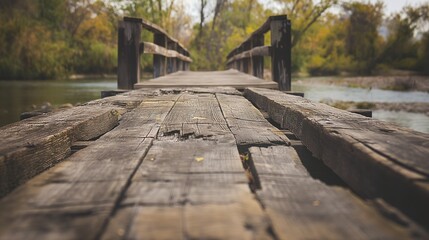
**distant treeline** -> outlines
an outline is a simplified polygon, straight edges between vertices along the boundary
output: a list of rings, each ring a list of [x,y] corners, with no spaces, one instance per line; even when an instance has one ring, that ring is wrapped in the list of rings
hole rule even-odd
[[[108,0],[1,0],[0,7],[0,79],[40,79],[65,78],[72,74],[85,74],[114,73],[117,65],[117,22],[124,15],[144,18],[159,25],[181,41],[190,49],[193,60],[192,70],[216,70],[225,68],[225,56],[265,21],[268,16],[276,14],[287,14],[292,21],[293,67],[294,72],[307,72],[314,75],[339,74],[343,72],[364,75],[381,73],[390,69],[409,70],[429,74],[429,2],[418,6],[408,6],[398,13],[387,16],[384,12],[383,2],[371,3],[366,1],[312,0],[202,0],[195,1],[175,0],[138,0],[130,1]],[[151,69],[151,56],[143,55],[142,60],[142,68],[147,70]],[[143,40],[153,40],[150,32],[142,32]],[[269,35],[264,39],[269,43]]]

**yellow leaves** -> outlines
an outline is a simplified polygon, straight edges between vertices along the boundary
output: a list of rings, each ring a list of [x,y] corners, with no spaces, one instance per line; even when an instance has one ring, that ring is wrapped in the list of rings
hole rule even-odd
[[[200,162],[204,160],[204,157],[195,157],[195,161]]]

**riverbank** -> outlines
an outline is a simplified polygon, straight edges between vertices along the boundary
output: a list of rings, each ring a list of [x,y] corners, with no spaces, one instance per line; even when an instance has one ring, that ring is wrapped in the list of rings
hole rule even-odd
[[[402,111],[414,113],[422,113],[429,117],[429,103],[419,102],[409,102],[405,103],[401,102],[397,103],[387,102],[364,102],[342,101],[336,101],[328,99],[324,99],[319,102],[324,103],[337,108],[345,110],[358,109],[382,110],[393,111]]]
[[[340,77],[336,76],[330,77],[300,78],[296,81],[304,81],[307,83],[319,83],[335,85],[357,88],[364,88],[369,89],[374,88],[386,90],[403,91],[416,91],[429,92],[429,76],[418,76],[411,75],[407,76],[373,76],[351,77]]]

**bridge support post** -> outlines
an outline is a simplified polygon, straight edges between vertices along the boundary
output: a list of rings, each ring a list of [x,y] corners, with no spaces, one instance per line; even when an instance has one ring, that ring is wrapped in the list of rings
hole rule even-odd
[[[165,57],[161,55],[154,55],[153,58],[153,66],[154,70],[153,77],[156,78],[165,75],[167,71],[166,66],[167,65],[166,61],[166,57]],[[154,35],[154,44],[166,48],[167,42],[166,44],[166,39],[165,35],[156,33]]]
[[[169,74],[177,71],[176,68],[176,58],[170,58],[172,57],[168,58],[167,59],[167,74]],[[167,45],[167,49],[177,51],[177,44],[171,41],[168,41]]]
[[[264,77],[264,57],[262,56],[252,56],[251,60],[252,62],[252,74],[256,77],[263,79]],[[263,34],[257,35],[256,36],[252,38],[252,44],[251,48],[252,48],[265,45],[264,44],[264,35]]]
[[[283,16],[279,18],[273,18],[270,23],[271,35],[271,47],[272,79],[277,82],[280,90],[285,91],[291,91],[291,24],[289,20],[284,16]]]
[[[246,58],[242,59],[242,65],[243,63],[242,69],[241,71],[247,74],[251,74],[252,70],[251,58]],[[250,41],[243,44],[242,52],[244,52],[249,50],[253,47],[251,47],[251,43]]]
[[[118,77],[118,89],[133,89],[135,84],[139,81],[140,77],[140,36],[142,27],[140,22],[134,21],[120,21],[118,31],[118,71],[117,69]]]

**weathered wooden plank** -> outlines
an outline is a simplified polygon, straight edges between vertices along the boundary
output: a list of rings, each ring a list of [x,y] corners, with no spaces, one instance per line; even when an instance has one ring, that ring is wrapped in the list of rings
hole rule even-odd
[[[115,237],[116,229],[136,229],[147,209],[150,211],[155,208],[159,210],[160,217],[166,221],[167,226],[173,225],[173,221],[184,228],[170,228],[168,238],[179,238],[183,236],[201,239],[234,239],[239,236],[244,239],[250,239],[256,236],[266,236],[267,220],[261,208],[250,192],[241,164],[237,149],[234,144],[211,142],[199,139],[176,142],[168,141],[156,141],[146,156],[132,181],[129,189],[126,193],[122,206],[109,225],[103,239],[110,239]],[[125,238],[147,239],[145,232],[137,231],[132,231]],[[181,218],[166,219],[168,209],[180,212]],[[156,226],[155,217],[144,221],[149,226]],[[220,232],[214,230],[219,228],[227,230]],[[246,229],[251,227],[254,231],[250,231]]]
[[[3,196],[24,182],[62,160],[70,154],[72,143],[79,140],[87,140],[98,137],[113,128],[118,124],[118,119],[123,110],[119,108],[105,107],[107,108],[95,107],[86,107],[82,106],[31,118],[0,128],[0,157],[0,196]]]
[[[398,127],[394,125],[354,114],[301,98],[284,94],[280,92],[263,89],[247,89],[245,94],[250,100],[267,111],[273,120],[292,131],[295,135],[299,137],[314,155],[319,158],[357,192],[368,197],[379,197],[384,199],[425,225],[429,222],[429,209],[426,204],[429,200],[429,191],[418,183],[428,181],[429,171],[429,165],[427,159],[429,155],[429,135]]]
[[[263,79],[264,77],[264,57],[262,56],[252,56],[252,68],[253,66],[252,72],[253,76]],[[251,39],[252,47],[263,46],[264,44],[264,35],[262,34],[258,35],[256,35]]]
[[[277,82],[263,80],[248,74],[241,73],[233,69],[225,71],[207,72],[201,72],[181,71],[164,76],[138,83],[135,86],[136,89],[143,88],[181,88],[202,87],[206,88],[219,87],[232,87],[238,89],[243,89],[247,87],[277,88]]]
[[[87,147],[74,154],[66,160],[34,178],[15,191],[0,200],[0,239],[26,239],[30,238],[47,239],[57,239],[60,235],[62,239],[75,239],[83,237],[96,238],[101,234],[111,214],[116,211],[117,203],[121,201],[123,194],[128,188],[130,181],[152,143],[160,124],[175,102],[178,95],[169,97],[161,96],[158,107],[153,106],[154,97],[150,99],[145,99],[137,109],[125,115],[118,127],[103,136]],[[138,124],[134,122],[137,116],[141,116]],[[43,221],[43,228],[38,222]],[[135,116],[129,117],[125,116],[128,114]]]
[[[407,224],[401,224],[384,217],[377,210],[357,198],[349,191],[339,187],[331,186],[311,177],[309,173],[302,164],[297,153],[292,147],[282,146],[272,146],[267,148],[253,147],[249,149],[251,159],[254,163],[261,185],[261,189],[256,190],[256,194],[262,202],[272,222],[274,230],[279,239],[345,239],[349,238],[368,239],[397,239],[424,238],[429,236],[414,224],[405,219],[401,219]]]
[[[279,89],[285,91],[291,91],[291,48],[292,50],[291,41],[291,23],[286,19],[277,19],[270,22],[271,36],[271,64],[272,80],[279,84]]]
[[[26,239],[31,238],[54,239],[59,236],[63,239],[75,239],[84,235],[94,238],[100,230],[105,220],[109,215],[127,184],[127,182],[149,147],[152,140],[144,141],[138,138],[125,140],[119,139],[108,145],[103,141],[98,140],[92,145],[76,153],[63,162],[34,178],[20,188],[3,198],[0,203],[0,239]],[[38,227],[37,221],[43,221],[43,228]],[[19,230],[19,235],[15,232]]]
[[[122,233],[123,238],[149,239],[164,228],[157,228],[158,220],[163,219],[165,226],[170,226],[164,233],[160,233],[161,239],[191,238],[196,239],[270,239],[267,229],[269,223],[261,207],[251,193],[247,183],[233,135],[228,129],[217,100],[214,94],[200,93],[194,94],[183,92],[180,96],[162,124],[158,139],[153,144],[135,175],[117,213],[110,221],[102,239],[113,239],[118,237],[118,231]],[[137,230],[141,224],[145,224],[143,230],[151,226],[149,232]],[[184,134],[192,131],[195,138],[189,138]],[[177,133],[173,139],[168,138],[172,131]]]
[[[187,52],[189,51],[177,40],[171,36],[163,29],[157,25],[140,18],[126,17],[124,17],[124,21],[136,22],[141,23],[144,28],[156,34],[161,34],[166,36],[169,40],[174,42],[178,44],[180,47],[181,48]]]
[[[133,89],[134,84],[138,82],[140,78],[140,52],[139,48],[140,46],[141,24],[139,23],[127,21],[120,21],[118,29],[118,89]]]
[[[161,55],[165,57],[172,58],[178,58],[186,62],[192,62],[192,59],[181,54],[176,51],[167,49],[165,48],[149,42],[143,42],[144,49],[144,53],[152,54]]]
[[[235,136],[237,145],[242,146],[255,146],[286,145],[290,144],[288,138],[275,127],[270,124],[263,116],[248,100],[241,96],[219,94],[215,94],[218,100],[224,116],[230,129]]]
[[[220,93],[230,95],[234,95],[243,96],[243,94],[234,88],[230,87],[213,87],[209,88],[199,87],[189,87],[187,88],[184,87],[180,88],[164,88],[160,89],[161,94],[176,93],[188,92],[193,93]]]
[[[240,45],[229,53],[227,57],[228,59],[236,54],[237,50],[245,43],[250,41],[254,38],[258,36],[262,35],[269,31],[271,26],[270,26],[272,21],[279,20],[287,20],[287,16],[285,15],[279,15],[277,16],[270,16],[262,26],[256,30]]]
[[[171,111],[166,118],[163,124],[168,125],[181,124],[185,123],[206,124],[226,124],[226,123],[216,98],[213,94],[203,94],[205,93],[197,94],[183,93],[180,97]]]
[[[242,52],[242,53],[236,55],[228,60],[227,64],[228,64],[234,61],[240,60],[246,58],[250,58],[254,56],[270,56],[270,46],[257,46],[259,47],[255,47],[250,50]]]

